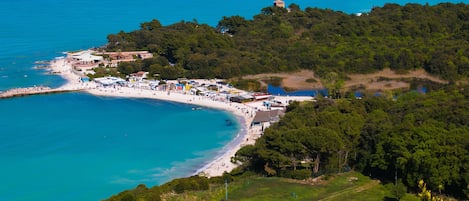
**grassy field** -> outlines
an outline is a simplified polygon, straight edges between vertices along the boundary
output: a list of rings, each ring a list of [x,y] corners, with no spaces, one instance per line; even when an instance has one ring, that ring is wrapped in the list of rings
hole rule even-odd
[[[314,184],[307,184],[289,179],[266,177],[249,177],[235,180],[234,182],[228,184],[228,200],[259,201],[286,201],[290,200],[294,201],[307,200],[340,201],[347,200],[354,201],[352,200],[362,201],[366,200],[375,201],[382,201],[393,200],[389,189],[376,180],[374,180],[355,172],[351,172],[333,176]],[[217,186],[212,186],[209,191],[192,192],[188,192],[178,195],[168,195],[164,196],[164,200],[172,201],[181,200],[212,200],[216,201],[225,200],[225,185],[219,185]],[[401,200],[410,201],[417,201],[419,200],[415,195],[408,194]]]

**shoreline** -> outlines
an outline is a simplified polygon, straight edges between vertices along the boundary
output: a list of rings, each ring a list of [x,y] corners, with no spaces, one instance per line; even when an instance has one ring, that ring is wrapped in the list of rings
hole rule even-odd
[[[99,96],[130,98],[145,98],[193,105],[222,110],[229,112],[235,116],[240,126],[240,130],[236,134],[236,136],[232,139],[217,152],[215,156],[193,172],[192,175],[203,175],[209,177],[222,176],[224,172],[229,172],[241,164],[231,162],[231,159],[241,147],[250,144],[254,144],[256,140],[262,133],[261,129],[251,127],[251,123],[257,111],[262,108],[262,101],[251,104],[244,104],[232,102],[221,96],[211,97],[192,95],[184,93],[171,91],[158,91],[147,89],[124,87],[99,87],[95,82],[80,82],[81,76],[74,72],[70,63],[66,61],[66,58],[60,57],[50,62],[52,71],[66,80],[66,83],[58,88],[67,89],[80,89],[92,95]],[[296,100],[302,101],[305,100],[312,100],[312,97],[274,97],[284,99],[281,101]]]
[[[231,159],[238,150],[242,147],[242,143],[244,139],[248,139],[248,128],[244,126],[248,125],[244,117],[237,116],[237,122],[239,123],[240,127],[234,138],[232,139],[216,153],[212,160],[210,160],[195,171],[194,170],[193,175],[199,175],[197,174],[208,176],[212,175],[206,175],[208,170],[213,170],[217,169],[218,176],[223,176],[224,171],[229,172],[242,164],[235,164],[235,167],[229,169],[223,169],[223,172],[219,171],[221,162],[222,167],[230,167],[226,165],[228,158],[231,165]]]
[[[210,177],[221,176],[225,171],[229,172],[240,165],[231,163],[231,158],[241,147],[245,145],[244,140],[253,144],[257,136],[248,134],[252,133],[256,133],[249,128],[253,118],[254,109],[244,104],[224,102],[218,101],[207,97],[183,94],[174,92],[169,94],[167,92],[142,89],[138,89],[126,87],[121,87],[116,89],[112,88],[95,88],[86,90],[87,93],[97,96],[102,96],[128,98],[145,98],[193,105],[221,110],[229,112],[235,116],[240,127],[240,130],[236,133],[235,137],[222,147],[220,152],[216,154],[213,159],[202,165],[202,167],[194,171],[191,175],[201,174]]]

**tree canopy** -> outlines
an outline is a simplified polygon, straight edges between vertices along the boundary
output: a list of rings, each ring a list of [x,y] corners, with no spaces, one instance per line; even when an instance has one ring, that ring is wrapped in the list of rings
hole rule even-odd
[[[249,20],[239,16],[223,17],[215,28],[195,21],[184,21],[163,27],[158,20],[142,23],[140,29],[128,33],[122,32],[109,35],[107,49],[112,50],[147,50],[158,55],[159,59],[153,59],[147,66],[140,63],[131,65],[134,71],[141,69],[160,74],[164,78],[171,78],[175,76],[183,76],[195,78],[230,78],[243,75],[270,72],[286,72],[301,69],[312,69],[322,78],[332,71],[342,77],[349,73],[368,73],[387,68],[401,72],[421,68],[430,73],[449,80],[456,80],[469,77],[469,7],[465,4],[442,3],[434,6],[414,4],[402,6],[395,4],[387,4],[382,7],[375,7],[368,13],[353,15],[327,9],[309,8],[302,10],[298,5],[292,4],[289,9],[270,7],[263,8],[260,13]]]
[[[405,184],[414,189],[419,179],[424,179],[430,188],[435,189],[443,187],[445,193],[458,196],[463,196],[469,181],[469,95],[461,88],[435,91],[425,95],[418,95],[414,92],[410,92],[399,97],[394,101],[379,97],[372,97],[359,100],[333,100],[323,99],[316,102],[307,102],[291,105],[287,114],[277,123],[266,129],[264,135],[256,141],[255,145],[242,148],[236,155],[236,159],[248,161],[248,168],[263,174],[287,177],[291,177],[298,170],[308,170],[311,175],[339,172],[351,169],[362,171],[365,175],[369,175],[393,182],[396,174]]]

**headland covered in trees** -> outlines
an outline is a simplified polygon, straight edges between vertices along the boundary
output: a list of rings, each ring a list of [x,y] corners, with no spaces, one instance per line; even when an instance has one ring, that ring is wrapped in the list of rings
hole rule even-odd
[[[160,187],[147,188],[142,186],[115,196],[109,200],[118,200],[124,197],[159,200],[161,194],[172,192],[180,193],[190,190],[205,190],[224,179],[252,173],[265,176],[276,176],[301,179],[327,174],[355,170],[383,181],[407,186],[410,192],[418,192],[418,183],[422,178],[434,192],[462,199],[468,199],[469,170],[469,94],[467,88],[467,81],[469,74],[469,6],[463,3],[457,4],[444,3],[433,6],[414,4],[405,5],[387,4],[360,15],[350,15],[326,9],[307,8],[302,11],[298,5],[292,4],[287,8],[266,7],[250,21],[238,16],[224,17],[215,28],[195,22],[184,22],[163,26],[156,20],[141,24],[141,29],[127,33],[123,32],[109,35],[106,49],[112,51],[147,50],[157,55],[152,59],[120,64],[115,70],[126,75],[143,70],[160,79],[172,79],[180,77],[197,78],[223,78],[235,80],[242,76],[263,73],[292,72],[302,69],[313,70],[318,77],[312,79],[329,80],[328,89],[340,91],[342,82],[346,81],[351,73],[372,73],[386,68],[402,74],[419,68],[450,82],[435,85],[425,94],[417,92],[393,93],[389,96],[371,96],[360,99],[351,99],[340,96],[326,99],[319,97],[317,102],[292,104],[288,107],[286,115],[277,123],[265,130],[265,134],[252,145],[244,146],[232,160],[243,162],[243,166],[221,178],[209,179],[201,176],[175,180]]]
[[[324,78],[331,72],[338,73],[342,79],[346,80],[349,73],[371,73],[387,68],[400,72],[423,68],[430,73],[448,80],[459,80],[467,77],[469,72],[468,51],[469,53],[468,5],[443,3],[434,6],[415,4],[400,6],[396,4],[387,4],[382,7],[375,7],[368,13],[364,13],[359,16],[347,14],[326,9],[308,8],[301,10],[298,5],[291,4],[288,9],[273,7],[266,7],[250,21],[240,16],[223,17],[215,28],[207,25],[184,21],[163,27],[158,20],[142,23],[140,29],[128,33],[122,32],[109,35],[107,49],[119,51],[136,50],[147,50],[160,56],[149,61],[120,65],[119,70],[126,74],[142,70],[149,71],[151,75],[156,74],[167,80],[180,77],[201,78],[231,78],[245,75],[272,72],[289,72],[301,69],[312,69],[318,76]]]

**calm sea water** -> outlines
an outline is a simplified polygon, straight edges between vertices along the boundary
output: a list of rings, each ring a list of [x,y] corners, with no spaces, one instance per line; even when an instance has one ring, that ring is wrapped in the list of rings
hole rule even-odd
[[[0,141],[0,179],[0,200],[96,200],[107,197],[122,190],[130,188],[142,183],[152,186],[176,177],[186,176],[202,166],[209,156],[215,156],[219,148],[226,144],[232,139],[239,129],[238,124],[227,124],[226,122],[237,122],[236,118],[222,111],[208,109],[192,110],[193,106],[146,99],[129,99],[102,97],[97,97],[81,93],[33,96],[0,101],[0,109],[2,113]]]
[[[99,200],[125,189],[144,183],[150,186],[164,182],[174,177],[187,176],[217,154],[237,133],[239,125],[226,126],[226,120],[235,121],[234,117],[227,113],[208,109],[192,111],[191,106],[144,99],[124,99],[96,97],[83,93],[38,96],[0,100],[0,179],[0,201],[39,200]],[[159,19],[165,26],[182,20],[189,21],[195,20],[214,26],[224,16],[240,15],[250,19],[263,8],[271,5],[272,0],[240,1],[231,0],[171,1],[149,0],[132,1],[114,0],[40,0],[2,0],[0,6],[0,92],[11,88],[37,85],[58,86],[65,82],[60,77],[47,75],[42,71],[32,69],[35,61],[52,59],[69,50],[85,49],[105,44],[107,34],[137,29],[141,22]],[[340,0],[301,0],[285,2],[298,4],[301,8],[310,7],[328,8],[349,13],[367,12],[374,6],[381,6],[387,1],[377,0],[344,1]],[[435,4],[441,1],[414,1],[414,2]],[[409,1],[400,1],[394,3],[404,4]],[[465,0],[452,2],[469,2]]]

